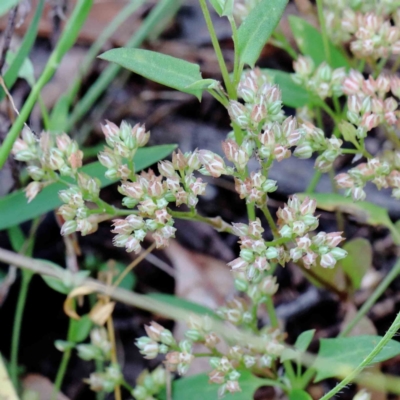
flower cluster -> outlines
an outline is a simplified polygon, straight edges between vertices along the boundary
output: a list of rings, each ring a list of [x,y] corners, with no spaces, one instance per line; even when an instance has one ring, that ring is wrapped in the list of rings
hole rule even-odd
[[[238,95],[245,101],[244,105],[237,101],[231,101],[228,107],[228,111],[232,121],[245,131],[250,135],[256,135],[271,122],[281,122],[284,118],[284,114],[282,109],[281,92],[277,86],[272,84],[268,79],[266,75],[256,68],[245,72],[238,86]]]
[[[343,82],[343,91],[348,97],[348,108],[347,117],[350,122],[357,126],[356,136],[359,138],[366,138],[367,132],[381,124],[393,125],[398,124],[399,117],[398,104],[396,99],[389,95],[390,90],[396,97],[400,97],[400,79],[396,76],[389,76],[381,73],[375,80],[371,75],[366,80],[361,73],[352,69],[349,74]]]
[[[77,352],[78,350],[78,355],[81,359],[89,361],[90,360],[109,361],[111,352],[111,344],[108,338],[107,331],[102,327],[98,327],[91,330],[90,334],[91,344],[80,344],[76,346]]]
[[[350,47],[356,56],[361,58],[368,57],[378,58],[387,56],[395,53],[399,46],[399,15],[397,2],[390,0],[383,0],[379,1],[371,0],[364,1],[354,0],[324,0],[324,14],[327,31],[332,41],[337,44],[347,43],[351,41]],[[394,25],[389,21],[395,21]]]
[[[123,180],[131,178],[135,173],[132,161],[137,149],[146,145],[149,139],[150,135],[146,130],[144,125],[137,124],[133,127],[124,121],[121,123],[120,127],[110,121],[106,121],[106,124],[101,126],[103,131],[107,145],[102,153],[100,153],[98,157],[101,164],[107,168],[106,177],[110,179],[121,179]]]
[[[345,68],[332,69],[327,63],[323,62],[316,68],[312,59],[307,56],[301,56],[292,64],[295,72],[292,76],[293,81],[307,89],[309,92],[323,100],[328,97],[334,96],[338,97],[342,95],[342,82],[346,75]]]
[[[324,132],[310,123],[305,122],[301,126],[301,139],[298,143],[293,155],[301,159],[306,159],[311,157],[315,151],[322,153],[316,158],[315,167],[322,172],[328,172],[332,167],[333,163],[341,153],[342,140],[335,137],[326,138]]]
[[[123,382],[123,376],[119,364],[112,364],[106,367],[104,372],[99,372],[91,373],[89,378],[84,380],[90,387],[91,391],[99,392],[103,391],[109,393],[113,391],[115,387]]]
[[[145,370],[141,373],[137,379],[135,388],[131,392],[132,396],[137,400],[155,400],[154,396],[158,394],[165,388],[167,380],[166,370],[163,367],[159,366],[151,372]]]
[[[22,138],[18,138],[14,144],[12,152],[16,160],[26,162],[28,174],[33,180],[25,190],[28,202],[32,201],[36,196],[44,187],[58,179],[57,170],[61,176],[68,176],[75,177],[78,169],[82,164],[83,153],[79,149],[76,141],[71,140],[67,134],[63,134],[56,136],[48,132],[41,132],[39,139],[27,126],[22,132]]]
[[[393,197],[400,199],[400,152],[395,152],[392,164],[384,159],[374,158],[370,159],[365,163],[361,163],[356,167],[351,169],[346,173],[338,174],[335,178],[338,187],[345,189],[345,196],[351,196],[355,201],[365,200],[366,194],[363,189],[367,182],[373,182],[378,188],[378,189],[391,187],[393,189],[392,193]]]

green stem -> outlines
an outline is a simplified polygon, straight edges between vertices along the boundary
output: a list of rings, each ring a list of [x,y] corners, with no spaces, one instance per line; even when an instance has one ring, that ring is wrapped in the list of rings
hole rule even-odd
[[[0,169],[3,167],[13,146],[30,114],[39,96],[41,91],[45,85],[51,78],[57,69],[64,55],[74,43],[85,20],[92,6],[93,0],[79,0],[76,5],[70,18],[67,23],[65,28],[56,47],[52,53],[40,77],[33,87],[21,111],[7,135],[0,149]]]
[[[270,296],[268,296],[266,302],[266,306],[268,314],[270,319],[271,325],[274,328],[279,328],[279,322],[276,313],[272,297]]]
[[[237,95],[234,87],[231,81],[220,46],[214,27],[212,21],[208,8],[205,0],[199,0],[200,4],[204,17],[211,39],[212,44],[217,57],[218,62],[225,85],[228,94],[231,99],[236,99]]]
[[[299,388],[302,389],[306,389],[308,385],[317,371],[311,367],[307,369],[301,378],[299,382]]]
[[[238,47],[238,38],[237,27],[233,17],[228,17],[231,26],[232,32],[232,38],[234,45],[234,65],[233,80],[233,84],[235,88],[238,86],[240,80],[240,76],[242,67],[240,65],[240,61]]]
[[[400,328],[400,313],[399,313],[386,333],[381,339],[375,347],[353,371],[334,388],[322,397],[320,400],[327,400],[333,397],[347,385],[351,382],[362,372],[364,368],[371,364],[375,358],[383,349],[397,332]]]
[[[316,0],[318,15],[322,36],[325,55],[326,60],[329,65],[331,65],[331,57],[329,44],[329,40],[326,28],[325,21],[323,13],[323,5],[322,0]]]
[[[374,291],[371,296],[369,296],[367,300],[359,310],[356,315],[352,320],[343,330],[338,336],[343,337],[347,336],[359,322],[367,313],[394,280],[400,273],[400,259],[398,259],[395,265],[378,286]]]
[[[168,212],[172,217],[186,220],[190,220],[202,222],[212,226],[217,230],[221,232],[227,232],[233,234],[235,233],[229,224],[220,219],[210,218],[202,216],[196,213],[188,212],[175,211],[168,209]]]
[[[24,270],[22,272],[22,278],[21,285],[18,297],[13,327],[12,336],[11,350],[10,363],[10,376],[12,381],[15,388],[17,388],[18,380],[18,358],[19,344],[21,329],[23,314],[30,282],[33,275],[32,271]]]
[[[261,208],[262,212],[263,212],[265,217],[266,217],[268,223],[275,239],[279,237],[279,233],[277,227],[269,210],[267,205]]]
[[[318,170],[316,170],[306,190],[306,193],[310,193],[308,194],[314,193],[317,186],[322,176],[322,172]]]

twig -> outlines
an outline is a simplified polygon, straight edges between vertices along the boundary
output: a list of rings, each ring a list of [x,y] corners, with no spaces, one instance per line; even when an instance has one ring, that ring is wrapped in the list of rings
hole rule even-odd
[[[10,12],[8,16],[8,20],[6,29],[4,33],[4,38],[0,56],[0,74],[2,74],[2,72],[6,59],[6,55],[10,47],[12,36],[15,28],[16,20],[18,10],[18,6],[17,4]]]

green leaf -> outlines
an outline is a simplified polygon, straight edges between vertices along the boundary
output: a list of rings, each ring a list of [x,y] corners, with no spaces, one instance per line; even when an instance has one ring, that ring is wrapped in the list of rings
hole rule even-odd
[[[1,16],[8,12],[10,9],[18,4],[20,0],[2,0],[0,4],[0,16]]]
[[[282,102],[287,106],[295,108],[303,107],[304,106],[311,102],[311,97],[309,93],[302,87],[296,84],[291,78],[291,74],[286,72],[277,70],[269,69],[262,69],[262,72],[269,76],[273,79],[274,83],[278,85],[282,93]]]
[[[343,247],[348,253],[347,257],[339,261],[339,264],[347,275],[348,275],[352,283],[352,285],[356,290],[360,288],[361,283],[362,279],[372,264],[372,249],[371,245],[369,241],[363,238],[357,238],[345,243]]]
[[[400,234],[391,220],[386,209],[371,203],[363,201],[361,202],[355,202],[350,198],[348,198],[339,194],[331,193],[315,193],[311,194],[301,193],[297,195],[303,200],[307,196],[316,200],[317,202],[317,207],[326,211],[339,211],[353,215],[359,222],[373,226],[384,226],[389,229],[392,235],[392,238],[395,244],[400,245]]]
[[[202,79],[198,65],[167,55],[147,50],[127,48],[120,48],[109,50],[98,57],[100,58],[115,63],[148,79],[183,92],[195,95],[199,99],[201,99],[202,90],[198,89],[188,89],[187,87]]]
[[[17,225],[16,226],[10,227],[7,232],[8,233],[9,241],[10,239],[12,249],[16,252],[20,252],[25,242],[25,236],[21,228]]]
[[[2,217],[0,220],[0,230],[16,225],[48,212],[58,207],[62,204],[58,197],[58,192],[66,187],[60,183],[55,183],[44,188],[31,203],[28,204],[23,190],[16,191],[0,199],[0,209],[2,212]],[[134,159],[137,172],[168,156],[176,147],[175,145],[163,145],[150,147],[139,149]],[[91,176],[100,179],[102,188],[108,186],[117,180],[112,181],[105,178],[104,174],[106,170],[99,162],[94,162],[82,167],[81,171],[86,173]]]
[[[108,271],[112,270],[116,271],[116,277],[115,275],[114,280],[125,270],[126,266],[126,265],[120,262],[115,262],[111,259],[111,267],[109,263],[104,263],[100,266],[99,270],[102,271]],[[131,270],[124,278],[118,286],[127,290],[133,290],[134,287],[136,283],[136,277],[135,275]]]
[[[198,81],[197,81],[190,85],[185,88],[187,90],[195,90],[197,89],[202,90],[213,89],[217,87],[218,87],[219,81],[212,79],[202,79]]]
[[[253,67],[270,36],[278,24],[282,16],[288,1],[286,0],[261,0],[253,9],[238,29],[238,49],[240,61],[242,63]]]
[[[219,385],[208,383],[209,378],[205,373],[179,379],[174,381],[172,387],[172,400],[214,400],[218,399],[218,393]],[[260,387],[264,385],[270,384],[270,381],[259,378],[247,371],[239,371],[241,375],[238,381],[241,388],[241,392],[227,395],[226,400],[248,400],[253,399],[254,392]]]
[[[315,382],[318,382],[324,379],[341,375],[349,369],[353,369],[359,365],[373,349],[382,338],[379,336],[373,336],[364,335],[360,336],[338,338],[326,339],[321,339],[320,347],[314,367],[317,371]],[[391,339],[390,341],[376,357],[373,361],[375,363],[387,360],[400,354],[400,343]],[[336,364],[343,365],[347,370],[337,370]]]
[[[288,18],[293,35],[299,48],[303,55],[307,55],[312,58],[316,66],[320,64],[324,61],[326,61],[322,36],[320,32],[308,22],[301,18],[292,15]],[[335,68],[345,67],[349,69],[350,65],[344,55],[329,41],[331,60],[331,66]]]
[[[32,63],[29,58],[25,58],[18,72],[18,77],[26,80],[29,85],[29,86],[33,87],[35,83],[34,68]],[[12,65],[12,64],[16,57],[16,53],[12,52],[13,51],[8,51],[6,57],[6,61],[8,65]]]
[[[54,133],[60,133],[64,132],[67,125],[68,120],[69,108],[69,102],[70,100],[68,94],[64,94],[58,99],[52,110],[50,117],[49,123],[48,130]]]
[[[225,0],[209,0],[210,3],[219,16],[222,16],[223,14],[223,7],[221,3]]]
[[[10,65],[4,75],[4,80],[6,87],[10,89],[14,84],[18,76],[19,71],[24,61],[27,57],[34,43],[36,38],[40,20],[43,11],[44,5],[45,0],[40,0],[36,7],[36,10],[30,25],[27,31],[24,36],[22,43],[17,52],[15,57]],[[4,90],[0,87],[0,101],[4,98],[5,94]]]
[[[182,309],[200,314],[205,314],[215,318],[219,319],[215,312],[207,307],[187,300],[182,298],[172,295],[160,293],[153,293],[146,295],[152,298]]]
[[[293,389],[289,394],[289,400],[312,400],[312,398],[306,391],[299,389]]]
[[[309,346],[313,338],[315,333],[315,329],[311,329],[313,330],[308,330],[301,333],[298,337],[294,345],[294,347],[298,350],[302,352],[305,352]]]
[[[71,325],[70,338],[69,338],[72,342],[79,343],[83,342],[88,336],[92,327],[92,322],[89,317],[89,315],[84,315],[78,320],[71,319],[70,321]]]

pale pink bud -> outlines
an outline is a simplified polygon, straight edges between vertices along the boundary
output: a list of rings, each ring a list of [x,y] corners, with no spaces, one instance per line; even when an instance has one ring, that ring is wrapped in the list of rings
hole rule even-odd
[[[249,264],[246,261],[239,257],[227,264],[229,266],[233,269],[231,270],[243,270],[248,267]]]
[[[157,205],[154,203],[152,199],[146,199],[142,201],[138,207],[140,211],[141,212],[148,215],[153,215],[156,209],[157,209]]]
[[[34,181],[34,182],[29,183],[25,189],[25,194],[28,200],[28,203],[30,203],[37,195],[41,190],[42,188],[42,184],[38,182]]]
[[[212,370],[209,374],[209,382],[212,383],[219,384],[223,384],[225,380],[225,374],[220,371],[216,370]]]
[[[160,224],[165,224],[171,217],[168,213],[166,209],[164,208],[165,209],[157,210],[155,213],[155,217],[156,221]]]
[[[262,104],[257,104],[253,106],[250,116],[251,120],[257,124],[261,122],[261,121],[265,119],[267,112],[266,107]]]
[[[400,171],[392,170],[387,178],[387,179],[390,185],[390,186],[398,188],[400,188]]]
[[[293,67],[294,71],[300,75],[305,76],[307,76],[311,74],[314,70],[314,63],[310,57],[306,56],[299,56],[297,60],[293,62]]]
[[[106,124],[105,125],[101,125],[102,130],[105,136],[106,142],[112,147],[114,147],[116,141],[119,140],[119,131],[120,131],[119,127],[115,124],[111,122],[106,120]]]
[[[277,145],[274,149],[273,153],[277,161],[279,162],[286,158],[290,157],[291,153],[288,149],[281,145]]]
[[[23,140],[19,138],[14,142],[14,144],[12,149],[12,153],[15,155],[20,152],[22,151],[29,150],[29,147],[27,143]]]
[[[233,122],[237,123],[240,127],[245,128],[248,126],[248,120],[247,111],[245,107],[240,103],[236,101],[231,100],[228,107],[228,112]]]
[[[130,197],[134,199],[139,200],[142,198],[144,193],[142,187],[139,182],[126,182],[121,185],[122,190],[125,194]]]
[[[257,270],[262,271],[267,270],[271,267],[270,266],[266,258],[266,257],[257,256],[254,262],[254,266]]]
[[[348,104],[348,109],[352,112],[356,113],[356,114],[360,113],[362,106],[362,102],[359,96],[355,95],[352,95],[348,97],[347,106]]]
[[[176,205],[179,206],[182,204],[186,204],[188,199],[188,194],[183,190],[179,190],[175,193],[176,201]]]
[[[249,229],[248,225],[241,223],[232,223],[234,233],[238,236],[246,236],[248,233],[248,229]]]
[[[149,140],[150,136],[150,132],[146,132],[145,125],[136,124],[132,129],[132,135],[135,137],[136,141],[138,147],[142,147],[146,145]]]
[[[61,235],[65,236],[74,233],[77,229],[77,222],[74,220],[70,220],[72,221],[66,221],[62,226],[61,231]]]
[[[296,238],[297,247],[304,250],[308,250],[308,249],[311,245],[311,241],[307,234],[305,236],[298,238]]]
[[[64,161],[62,152],[58,149],[54,148],[52,149],[51,150],[49,160],[49,164],[50,168],[54,170],[58,170],[64,165]]]
[[[154,239],[156,244],[156,248],[164,248],[168,246],[168,239],[164,237],[161,233],[157,232],[156,232],[152,234],[153,239]]]
[[[255,221],[251,221],[249,224],[249,231],[248,229],[249,235],[253,236],[257,238],[260,238],[262,233],[264,230],[261,225],[261,222],[259,218],[258,217]]]
[[[327,253],[321,256],[321,258],[320,265],[325,268],[332,268],[335,266],[336,262],[336,260],[331,253]]]
[[[400,98],[400,77],[393,75],[395,76],[391,76],[390,80],[391,90],[394,95],[399,98]]]
[[[314,265],[317,258],[317,254],[310,250],[306,252],[306,254],[302,259],[306,268],[310,268],[313,264]]]
[[[352,196],[352,198],[356,201],[361,201],[365,200],[366,196],[366,194],[364,191],[361,187],[353,187],[351,192]]]
[[[335,178],[338,187],[343,188],[351,188],[354,186],[354,182],[350,175],[345,173],[340,173],[342,174],[338,174]]]
[[[376,81],[376,85],[377,91],[378,91],[383,94],[389,92],[390,90],[390,79],[389,75],[382,73],[377,77]]]
[[[199,153],[199,158],[201,162],[202,162],[209,173],[214,177],[219,177],[223,174],[226,173],[226,168],[223,159],[219,156],[207,150],[201,150]]]
[[[237,155],[239,150],[239,145],[234,141],[230,139],[227,140],[222,142],[222,148],[224,153],[226,157],[229,161],[233,162],[237,159]]]
[[[326,244],[330,247],[335,247],[339,245],[344,239],[341,235],[342,232],[332,232],[327,234],[326,235],[326,240],[325,238]]]
[[[132,227],[125,219],[114,219],[113,222],[114,229],[110,231],[113,233],[122,234],[130,234],[133,228]]]
[[[163,227],[160,230],[161,235],[165,238],[168,239],[175,236],[176,228],[175,228],[172,226],[167,225]]]
[[[234,381],[228,380],[226,384],[226,390],[231,393],[240,392],[241,390],[240,386],[239,385],[238,381]]]
[[[79,219],[78,221],[77,219],[77,224],[76,231],[82,232],[80,233],[84,236],[92,232],[93,228],[92,224],[86,219]]]
[[[168,178],[166,181],[167,188],[172,192],[174,193],[180,189],[181,188],[180,183],[179,177],[177,176],[173,176],[175,177]]]
[[[377,89],[377,84],[375,80],[374,80],[372,76],[368,76],[370,77],[368,79],[363,81],[363,92],[369,96],[374,96],[378,88]]]
[[[199,195],[203,195],[205,192],[206,187],[206,183],[203,183],[201,178],[197,178],[195,182],[192,183],[189,187],[193,194],[197,196]]]
[[[81,167],[82,167],[83,153],[82,151],[78,150],[78,151],[71,153],[69,157],[68,156],[68,161],[72,169],[77,169]]]
[[[302,215],[311,214],[312,214],[315,212],[317,203],[315,199],[311,199],[307,197],[306,197],[302,203],[300,207],[300,211]]]
[[[201,164],[198,157],[198,152],[196,149],[194,152],[187,154],[186,153],[187,164],[190,169],[194,170],[198,170],[201,166]]]
[[[364,114],[362,118],[361,125],[363,127],[368,131],[378,126],[379,122],[379,116],[375,114],[371,113],[366,113],[368,114]]]
[[[153,321],[150,323],[150,327],[149,325],[145,325],[145,330],[149,338],[155,341],[156,342],[160,341],[161,335],[165,328],[159,324]]]
[[[163,193],[164,192],[162,183],[158,180],[154,180],[149,184],[148,189],[148,194],[152,197],[156,197],[156,198],[160,197]]]
[[[158,169],[160,174],[165,177],[172,177],[176,176],[176,173],[173,164],[169,161],[160,161],[158,165]]]
[[[127,216],[125,220],[130,226],[131,228],[135,230],[140,229],[144,226],[144,219],[139,216],[132,214],[128,216]]]
[[[347,95],[359,94],[362,85],[364,81],[364,79],[361,73],[357,71],[353,70],[351,70],[348,77],[343,81],[343,92]]]

